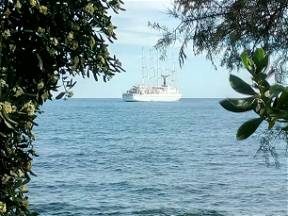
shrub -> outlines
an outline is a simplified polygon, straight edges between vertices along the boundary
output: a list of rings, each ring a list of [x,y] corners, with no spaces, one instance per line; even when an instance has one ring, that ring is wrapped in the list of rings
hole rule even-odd
[[[109,53],[108,44],[116,39],[114,32],[115,28],[111,21],[111,17],[108,12],[117,12],[122,9],[120,0],[63,0],[59,1],[43,0],[5,0],[0,2],[0,215],[12,216],[17,215],[36,215],[29,210],[29,204],[27,194],[27,185],[32,174],[32,160],[36,154],[33,148],[34,137],[32,131],[36,124],[35,119],[40,110],[41,105],[47,100],[52,98],[53,91],[57,91],[62,85],[66,91],[59,94],[56,98],[71,96],[70,89],[76,84],[71,77],[78,75],[85,77],[93,76],[97,81],[100,76],[106,81],[121,70],[121,65],[117,58]]]
[[[226,99],[221,101],[220,104],[226,109],[233,112],[244,112],[252,110],[257,113],[258,117],[247,121],[240,126],[237,133],[237,139],[242,140],[247,138],[254,133],[260,124],[265,120],[268,124],[268,129],[274,128],[275,124],[279,122],[278,127],[280,131],[280,134],[288,134],[288,87],[276,83],[272,85],[267,81],[270,74],[267,72],[269,59],[265,52],[262,48],[258,48],[250,57],[247,51],[241,54],[242,63],[251,75],[252,79],[252,85],[250,85],[235,75],[230,75],[230,83],[232,88],[239,93],[246,95],[248,95],[248,97],[238,99]]]

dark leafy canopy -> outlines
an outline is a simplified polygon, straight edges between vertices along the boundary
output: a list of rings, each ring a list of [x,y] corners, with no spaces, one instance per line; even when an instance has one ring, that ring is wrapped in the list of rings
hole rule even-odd
[[[93,75],[96,80],[102,76],[105,81],[122,70],[121,65],[117,58],[109,53],[108,45],[116,39],[110,13],[121,10],[122,1],[118,0],[15,0],[1,0],[0,5],[0,214],[5,216],[34,215],[29,209],[28,199],[26,195],[27,189],[26,185],[30,180],[32,160],[35,155],[32,143],[34,139],[32,132],[37,112],[45,101],[52,98],[52,93],[62,85],[67,90],[56,97],[62,98],[75,84],[72,79],[76,75],[87,77]]]
[[[182,45],[180,49],[180,63],[182,64],[186,57],[186,48],[191,41],[193,47],[194,54],[206,53],[208,58],[213,61],[213,57],[220,55],[222,58],[222,64],[233,70],[235,66],[240,67],[240,62],[239,53],[246,49],[252,52],[258,47],[262,47],[266,50],[268,54],[273,54],[281,58],[274,61],[274,66],[287,62],[288,38],[288,0],[174,0],[173,9],[169,11],[170,15],[178,20],[179,24],[172,29],[156,24],[151,25],[156,29],[162,32],[164,36],[157,42],[156,48],[163,49],[179,40]]]
[[[120,71],[120,63],[115,57],[111,57],[108,51],[108,46],[107,42],[116,39],[114,31],[115,27],[111,24],[111,16],[107,14],[108,7],[118,11],[120,4],[118,0],[114,1],[91,1],[85,0],[79,1],[67,0],[61,1],[39,0],[30,0],[22,1],[18,0],[16,1],[7,1],[1,4],[1,29],[2,34],[1,41],[2,45],[1,50],[1,70],[15,70],[16,73],[10,74],[9,78],[19,85],[32,88],[36,83],[30,82],[29,78],[37,79],[41,78],[46,88],[56,90],[59,77],[64,78],[78,74],[86,77],[93,73],[96,80],[102,74],[105,80]],[[51,98],[51,93],[47,95],[42,95],[43,99]],[[68,88],[73,83],[69,83]],[[55,72],[54,76],[51,72]]]

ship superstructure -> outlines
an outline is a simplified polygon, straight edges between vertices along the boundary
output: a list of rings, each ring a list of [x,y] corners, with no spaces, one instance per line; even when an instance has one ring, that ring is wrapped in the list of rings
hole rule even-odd
[[[129,102],[147,102],[151,101],[160,102],[169,102],[176,101],[180,100],[181,96],[181,94],[179,90],[175,87],[168,85],[167,82],[168,75],[161,75],[163,82],[161,86],[154,86],[140,85],[134,86],[125,93],[122,96],[123,100]]]

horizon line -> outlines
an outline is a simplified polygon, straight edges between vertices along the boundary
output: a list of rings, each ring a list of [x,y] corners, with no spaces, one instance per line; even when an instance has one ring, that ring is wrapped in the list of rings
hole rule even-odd
[[[71,99],[123,99],[120,97],[71,97],[73,98],[68,98]],[[184,97],[179,100],[184,99],[223,99],[228,97]],[[240,96],[239,98],[241,98]]]

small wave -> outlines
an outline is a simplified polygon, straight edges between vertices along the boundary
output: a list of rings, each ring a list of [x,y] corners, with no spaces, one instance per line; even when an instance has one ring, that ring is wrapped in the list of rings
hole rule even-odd
[[[131,216],[171,216],[225,216],[227,215],[222,212],[221,212],[214,210],[206,210],[204,209],[196,210],[189,212],[176,211],[175,209],[164,209],[166,210],[160,209],[150,209],[152,210],[148,210],[136,211],[131,214]]]
[[[179,216],[225,216],[226,214],[218,212],[219,211],[213,210],[198,210],[196,211],[191,213],[187,213],[176,215]]]

